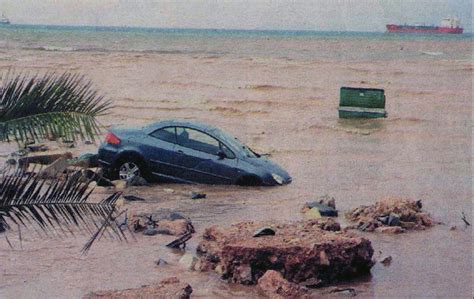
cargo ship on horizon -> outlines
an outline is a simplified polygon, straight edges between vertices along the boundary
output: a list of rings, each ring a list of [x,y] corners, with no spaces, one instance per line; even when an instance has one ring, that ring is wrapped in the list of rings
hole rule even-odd
[[[412,25],[404,24],[405,25],[387,24],[386,27],[388,32],[393,33],[440,33],[459,34],[463,34],[463,29],[461,26],[460,20],[456,18],[449,17],[442,19],[440,26],[415,24],[416,25]]]

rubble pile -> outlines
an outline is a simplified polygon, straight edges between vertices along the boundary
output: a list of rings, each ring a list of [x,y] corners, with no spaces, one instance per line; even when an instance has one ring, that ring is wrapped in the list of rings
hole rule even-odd
[[[203,239],[198,246],[197,251],[200,258],[198,270],[205,271],[214,270],[230,282],[245,284],[255,284],[269,270],[274,270],[280,273],[288,281],[310,287],[316,287],[328,283],[362,274],[367,273],[373,265],[372,257],[373,249],[370,240],[340,231],[340,226],[331,219],[318,219],[284,224],[277,224],[246,222],[236,224],[227,229],[214,226],[206,229],[203,235]],[[272,227],[275,231],[275,235],[266,235],[257,237],[253,235],[262,227]]]
[[[282,273],[272,270],[268,270],[258,281],[258,285],[259,287],[267,297],[276,299],[291,298],[309,298],[307,289],[297,284],[289,282],[283,278]]]
[[[368,206],[360,206],[345,214],[347,219],[357,223],[350,228],[356,228],[362,231],[392,233],[399,233],[404,232],[407,230],[421,230],[433,226],[435,223],[428,213],[422,212],[422,205],[421,201],[416,201],[407,199],[389,198],[376,202],[375,204]]]
[[[194,233],[195,231],[194,227],[190,219],[183,216],[177,213],[172,213],[167,216],[160,219],[154,219],[154,214],[149,214],[131,215],[129,223],[130,229],[135,232],[142,232],[146,235],[150,235],[163,234],[167,235],[180,236]]]
[[[121,290],[103,291],[92,292],[82,297],[85,299],[107,299],[148,298],[169,298],[184,299],[189,298],[193,290],[189,284],[180,282],[178,278],[172,277],[161,281],[160,283],[155,284],[138,288]]]

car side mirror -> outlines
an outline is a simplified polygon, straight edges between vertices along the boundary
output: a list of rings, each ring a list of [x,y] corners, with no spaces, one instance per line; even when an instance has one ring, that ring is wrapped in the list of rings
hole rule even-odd
[[[219,158],[219,160],[223,160],[223,159],[227,158],[226,154],[221,150],[220,149],[217,153],[217,155]]]

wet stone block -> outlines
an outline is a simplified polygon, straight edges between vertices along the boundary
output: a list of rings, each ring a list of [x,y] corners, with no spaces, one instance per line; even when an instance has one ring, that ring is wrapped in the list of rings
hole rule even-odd
[[[282,274],[284,279],[294,283],[303,283],[308,281],[317,282],[310,285],[318,286],[355,276],[367,273],[373,265],[372,257],[373,249],[370,240],[344,232],[325,230],[326,222],[332,220],[317,219],[313,220],[282,224],[274,223],[262,223],[246,222],[233,225],[229,228],[221,228],[214,226],[206,229],[197,249],[200,260],[201,271],[216,270],[222,277],[230,282],[245,284],[254,284],[269,270],[274,270]],[[261,236],[257,238],[253,237],[254,232],[261,227],[272,227],[275,231],[275,235]]]

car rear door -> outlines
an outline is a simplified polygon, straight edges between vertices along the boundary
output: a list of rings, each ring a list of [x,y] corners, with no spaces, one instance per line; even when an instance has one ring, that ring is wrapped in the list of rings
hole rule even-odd
[[[188,181],[209,184],[231,184],[235,180],[237,160],[235,157],[219,158],[218,153],[222,145],[217,139],[203,132],[191,128],[177,127],[176,130],[177,135],[176,158],[174,164],[181,169],[180,177]]]

